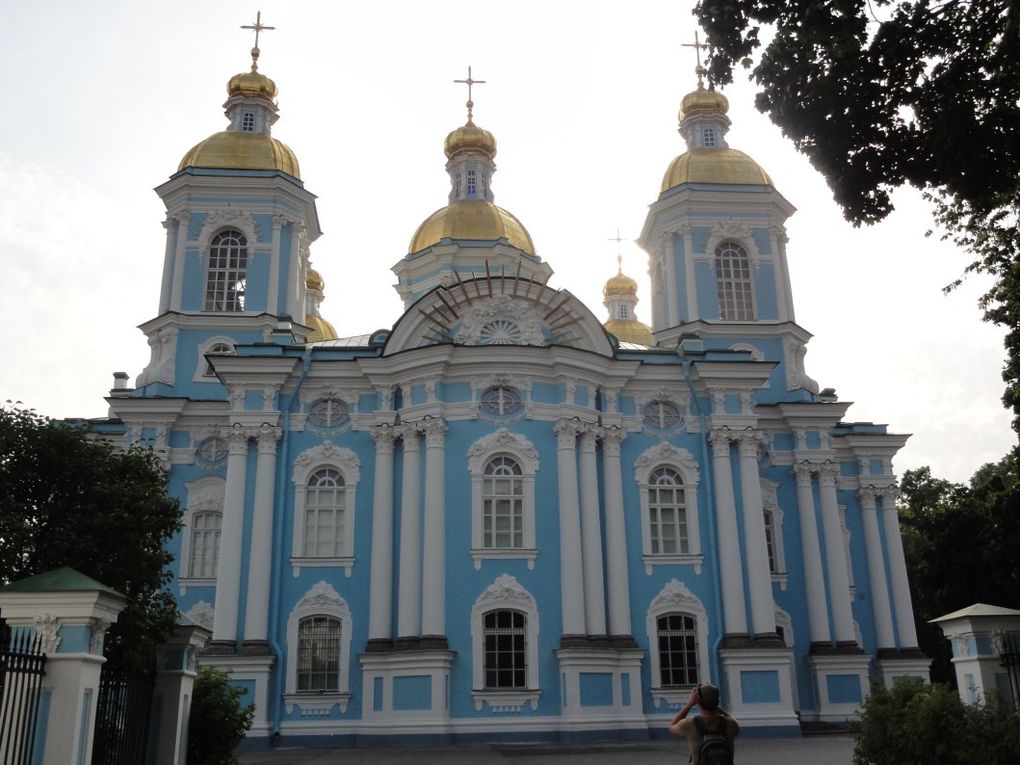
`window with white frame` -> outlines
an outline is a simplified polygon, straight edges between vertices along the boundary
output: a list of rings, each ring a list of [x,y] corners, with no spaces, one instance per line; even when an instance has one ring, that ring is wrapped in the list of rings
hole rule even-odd
[[[734,242],[728,241],[720,244],[715,251],[715,264],[717,287],[721,319],[732,321],[749,321],[755,318],[750,260],[744,248]]]
[[[466,174],[467,176],[467,195],[470,197],[474,197],[476,193],[476,171],[472,169],[468,169]]]
[[[235,353],[234,341],[230,338],[225,336],[217,336],[208,338],[198,345],[195,371],[193,375],[193,381],[205,383],[218,382],[215,370],[209,356],[229,356]]]
[[[648,494],[650,531],[652,554],[687,554],[690,548],[686,515],[685,490],[682,477],[677,469],[667,466],[660,466],[653,471],[649,480]]]
[[[539,616],[535,599],[512,575],[502,574],[476,599],[471,614],[472,654],[472,684],[476,710],[481,710],[486,703],[494,712],[519,712],[524,703],[530,703],[534,710],[541,694],[539,687],[538,652]]]
[[[205,352],[205,356],[214,355],[232,355],[234,351],[233,347],[228,343],[222,342],[218,342],[211,345]],[[215,378],[217,374],[210,361],[207,358],[204,377]]]
[[[642,412],[644,425],[654,430],[668,430],[680,424],[682,417],[681,409],[672,402],[660,399],[649,402],[643,408]]]
[[[244,311],[245,303],[246,274],[248,259],[247,240],[243,233],[235,229],[228,229],[215,235],[210,242],[205,295],[205,311],[240,312]]]
[[[519,413],[523,406],[520,393],[514,388],[502,385],[488,387],[481,395],[479,402],[480,409],[486,414],[497,417],[503,417]]]
[[[216,577],[222,517],[222,513],[210,510],[193,514],[191,518],[191,541],[189,577],[211,579]]]
[[[503,428],[477,441],[469,450],[469,470],[472,480],[472,555],[476,568],[480,568],[482,560],[489,558],[515,558],[528,560],[529,568],[533,566],[537,553],[535,546],[535,478],[538,468],[537,451],[528,440]]]
[[[254,132],[255,124],[255,116],[253,112],[249,112],[245,111],[242,116],[242,132]]]
[[[706,148],[716,148],[716,140],[715,129],[711,127],[707,127],[703,129],[703,146]]]
[[[778,483],[762,476],[760,483],[763,506],[765,535],[770,573],[774,582],[778,582],[782,589],[786,588],[787,579],[782,527],[783,521],[783,513],[778,501]]]
[[[328,582],[319,581],[300,599],[287,619],[286,648],[286,667],[284,701],[288,713],[298,706],[302,715],[326,715],[337,705],[345,712],[350,698],[349,683],[350,646],[353,629],[351,612],[346,602]]]
[[[345,548],[344,539],[345,491],[344,479],[339,470],[331,467],[324,467],[317,470],[309,477],[305,491],[304,552],[305,557],[338,557]]]
[[[483,547],[490,549],[523,549],[523,540],[524,490],[521,466],[509,455],[498,455],[487,463],[484,470],[483,525]]]
[[[770,573],[774,574],[779,572],[778,564],[776,554],[776,544],[774,526],[775,523],[773,514],[770,510],[764,509],[764,525],[769,568]]]
[[[228,448],[226,440],[222,437],[217,435],[213,435],[202,440],[197,446],[195,452],[195,460],[201,467],[213,468],[222,466],[228,455]]]
[[[694,565],[696,573],[700,573],[702,560],[697,502],[698,473],[696,459],[686,450],[664,442],[644,452],[635,463],[635,480],[638,485],[641,507],[643,556],[646,572],[650,574],[654,565],[686,563]]]
[[[343,427],[349,424],[350,418],[348,407],[344,401],[336,397],[324,397],[313,402],[309,409],[307,420],[312,426],[323,429],[335,429]]]
[[[354,563],[354,531],[357,485],[360,479],[360,461],[351,450],[327,442],[299,454],[294,463],[293,480],[295,487],[295,524],[292,547],[291,560],[296,575],[302,567],[343,567],[349,577]]]
[[[711,682],[708,658],[709,635],[707,614],[701,600],[682,582],[672,578],[652,601],[646,614],[646,629],[648,638],[650,667],[652,684],[651,691],[655,704],[678,705],[685,700],[690,688],[700,682]]]

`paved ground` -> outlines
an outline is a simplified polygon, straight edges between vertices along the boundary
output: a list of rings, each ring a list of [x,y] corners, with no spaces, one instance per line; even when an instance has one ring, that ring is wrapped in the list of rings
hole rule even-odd
[[[410,748],[318,749],[285,749],[242,753],[239,760],[242,765],[277,763],[301,763],[305,765],[323,765],[337,763],[356,765],[497,765],[543,765],[592,763],[596,765],[654,765],[658,763],[677,765],[687,762],[686,746],[682,742],[653,741],[636,743],[575,746],[559,745],[505,745]],[[789,739],[738,739],[735,761],[749,765],[852,765],[853,739],[844,735]]]

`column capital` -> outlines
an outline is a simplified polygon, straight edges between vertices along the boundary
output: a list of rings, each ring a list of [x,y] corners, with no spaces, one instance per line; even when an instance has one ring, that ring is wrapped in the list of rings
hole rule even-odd
[[[234,424],[224,435],[228,445],[228,452],[230,455],[243,454],[247,454],[248,444],[251,434],[249,430],[240,424]]]
[[[553,431],[557,438],[557,445],[559,449],[568,448],[574,448],[576,445],[576,440],[579,434],[583,431],[585,423],[576,418],[563,419],[557,420],[554,425]]]
[[[421,432],[418,422],[406,422],[394,428],[395,436],[400,438],[403,443],[405,451],[418,450],[419,446],[418,436]]]
[[[627,430],[616,426],[602,428],[602,434],[603,450],[605,454],[612,456],[619,457],[620,453],[621,444],[627,435]]]
[[[757,459],[760,449],[764,444],[764,434],[758,431],[752,430],[746,430],[737,434],[740,455],[743,457],[752,456]]]
[[[276,213],[272,215],[272,223],[275,228],[279,229],[284,225],[288,223],[292,223],[293,219],[283,214]]]
[[[596,448],[596,441],[602,434],[602,428],[595,423],[586,423],[579,433],[580,437],[582,451],[590,452],[594,452]]]
[[[816,471],[819,477],[820,484],[834,484],[841,471],[837,462],[826,460],[824,462],[814,463]]]
[[[900,494],[900,490],[897,486],[893,485],[882,488],[879,490],[877,495],[883,500],[884,508],[888,510],[890,509],[895,510],[895,502]]]
[[[448,431],[447,423],[443,418],[427,416],[419,422],[420,430],[425,436],[427,447],[443,446],[445,435]]]
[[[710,443],[716,451],[724,448],[728,449],[730,441],[737,437],[737,434],[725,426],[712,429],[708,437]]]
[[[810,484],[812,476],[816,471],[815,467],[812,463],[805,461],[795,462],[792,466],[792,470],[795,476],[798,485],[805,485]]]
[[[878,487],[871,485],[866,486],[861,486],[858,490],[858,496],[863,509],[867,509],[874,510],[876,506],[876,499],[881,496],[882,490]]]
[[[257,440],[259,453],[275,453],[277,448],[277,442],[282,438],[283,432],[282,428],[268,423],[264,423],[256,429],[254,435]]]
[[[370,433],[376,445],[376,454],[393,452],[395,438],[399,435],[393,426],[385,424],[381,424],[374,427]]]

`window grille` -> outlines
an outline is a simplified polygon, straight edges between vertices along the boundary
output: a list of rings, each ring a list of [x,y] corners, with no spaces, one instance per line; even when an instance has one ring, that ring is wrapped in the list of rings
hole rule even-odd
[[[485,687],[492,689],[527,688],[526,643],[526,615],[522,612],[510,610],[490,611],[483,616],[484,626],[485,657],[484,661]]]
[[[246,272],[248,253],[246,239],[243,234],[235,230],[227,230],[216,235],[210,244],[208,269],[205,298],[205,311],[240,312],[244,310],[245,301]]]
[[[297,691],[311,693],[334,692],[339,691],[341,623],[339,619],[327,616],[311,616],[300,620],[298,632],[297,673]]]
[[[699,674],[697,655],[696,619],[689,614],[675,613],[657,617],[657,631],[661,687],[684,687],[697,685]]]
[[[705,148],[712,148],[716,147],[716,140],[714,128],[705,128],[703,131],[703,144]]]
[[[242,116],[242,132],[254,132],[255,122],[255,115],[251,112],[244,112]]]
[[[467,172],[467,195],[470,197],[474,197],[476,193],[476,171],[470,168]]]

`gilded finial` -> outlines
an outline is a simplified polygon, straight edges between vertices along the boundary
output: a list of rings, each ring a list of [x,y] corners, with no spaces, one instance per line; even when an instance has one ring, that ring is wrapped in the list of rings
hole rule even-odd
[[[617,229],[616,237],[612,238],[609,238],[609,241],[615,241],[617,244],[617,248],[618,252],[617,256],[618,268],[618,274],[622,274],[622,261],[621,242],[625,240],[620,236],[620,231],[621,230]]]
[[[468,113],[467,124],[473,124],[473,108],[474,104],[472,98],[472,86],[475,84],[485,84],[487,81],[474,80],[472,77],[472,69],[469,64],[467,80],[455,80],[454,82],[458,84],[466,84],[468,87],[468,99],[466,103]]]
[[[251,72],[257,72],[257,61],[260,55],[259,42],[259,35],[261,31],[275,30],[275,27],[261,24],[261,11],[258,11],[256,21],[251,25],[243,25],[239,28],[251,30],[255,31],[255,42],[254,46],[251,50],[252,60]]]
[[[697,30],[695,30],[695,43],[683,43],[680,47],[690,47],[695,48],[697,65],[695,71],[698,79],[697,90],[704,90],[703,77],[707,72],[700,59],[700,50],[709,48],[708,44],[700,43]]]

